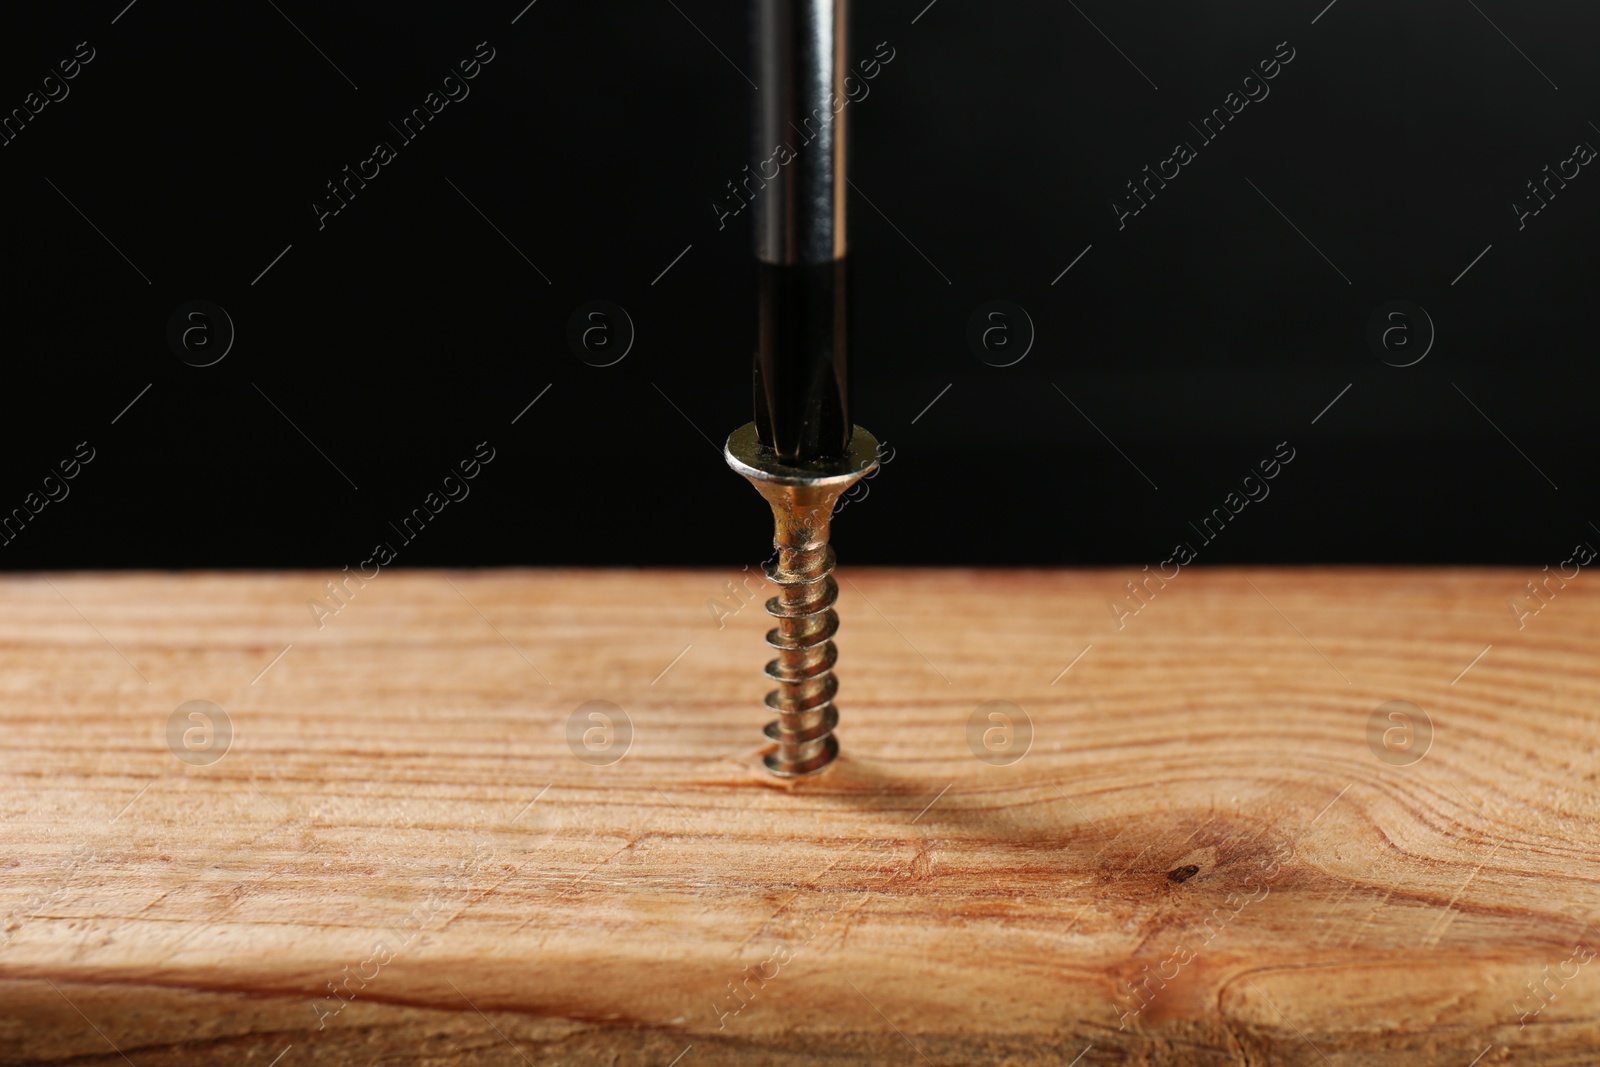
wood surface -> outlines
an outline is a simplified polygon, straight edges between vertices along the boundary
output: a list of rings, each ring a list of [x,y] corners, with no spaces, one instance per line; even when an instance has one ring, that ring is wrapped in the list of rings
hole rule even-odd
[[[1585,572],[1520,618],[1512,608],[1536,570],[1185,570],[1116,626],[1128,572],[852,571],[840,569],[842,760],[824,776],[784,785],[759,772],[764,613],[727,597],[742,572],[383,571],[318,626],[310,607],[332,574],[18,575],[0,585],[0,1063],[85,1065],[826,1064],[1589,1064],[1600,1045],[1600,827],[1596,827],[1600,600]],[[607,767],[581,761],[567,743],[568,717],[592,699],[624,708],[634,728],[627,754]],[[225,708],[235,733],[224,757],[203,766],[180,761],[167,741],[173,710],[195,699]],[[1014,701],[1033,724],[1027,755],[1004,766],[974,756],[968,720],[990,700]],[[1426,755],[1372,742],[1372,712],[1393,700],[1412,701],[1433,725]]]

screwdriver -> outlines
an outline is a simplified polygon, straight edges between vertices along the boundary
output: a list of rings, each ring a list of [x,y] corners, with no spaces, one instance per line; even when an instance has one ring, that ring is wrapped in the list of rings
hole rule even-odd
[[[766,638],[775,655],[765,672],[776,686],[764,703],[778,717],[766,726],[765,767],[776,776],[796,777],[821,771],[837,757],[836,598],[833,549],[828,545],[832,512],[840,494],[878,467],[878,441],[849,420],[845,78],[847,66],[847,0],[754,0],[755,99],[752,147],[755,159],[783,160],[753,199],[753,219],[758,278],[758,337],[752,372],[754,420],[729,436],[724,457],[768,502],[774,515],[776,555],[766,574],[779,591],[765,606],[777,623]]]

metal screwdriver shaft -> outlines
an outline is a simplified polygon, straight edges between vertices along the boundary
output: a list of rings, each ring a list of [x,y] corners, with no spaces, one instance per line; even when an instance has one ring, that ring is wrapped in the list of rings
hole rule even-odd
[[[788,158],[773,177],[758,175],[767,185],[754,197],[753,218],[759,281],[759,339],[753,375],[756,424],[762,441],[786,461],[843,456],[851,436],[847,380],[846,154],[844,77],[846,72],[846,0],[755,0],[755,42],[757,85],[752,150],[754,159]],[[779,145],[793,151],[778,155]]]
[[[766,768],[780,776],[806,775],[824,769],[838,754],[834,634],[838,627],[833,551],[828,545],[831,515],[839,495],[877,467],[877,440],[850,421],[848,397],[845,208],[846,191],[845,140],[846,0],[755,0],[756,112],[753,145],[755,158],[785,158],[774,177],[763,173],[753,212],[759,279],[759,336],[753,371],[754,421],[731,434],[724,451],[728,464],[754,485],[773,509],[777,556],[767,575],[781,590],[766,605],[777,624],[766,639],[776,654],[766,673],[777,686],[766,698],[766,707],[778,716],[765,730],[777,747],[765,756]]]

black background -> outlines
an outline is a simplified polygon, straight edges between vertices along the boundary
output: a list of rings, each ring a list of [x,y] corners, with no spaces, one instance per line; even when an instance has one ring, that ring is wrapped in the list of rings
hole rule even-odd
[[[2,16],[0,110],[8,112],[84,40],[97,55],[0,155],[6,356],[0,402],[0,511],[10,513],[85,439],[97,458],[0,551],[6,568],[354,566],[482,440],[494,461],[399,557],[399,564],[671,565],[755,562],[771,532],[763,504],[720,458],[721,439],[748,418],[753,278],[748,211],[720,229],[712,204],[750,160],[747,17],[742,4],[704,0],[427,5],[117,0]],[[1600,179],[1589,166],[1519,231],[1511,202],[1582,140],[1600,146],[1594,5],[1469,0],[1151,5],[882,1],[855,11],[855,57],[886,41],[895,55],[851,106],[854,413],[894,454],[835,530],[846,563],[1155,563],[1283,440],[1297,458],[1201,555],[1201,562],[1555,562],[1596,529],[1594,244]],[[321,231],[311,206],[345,164],[353,167],[482,40],[496,58]],[[225,360],[199,369],[177,359],[165,338],[172,310],[199,298],[226,307],[238,334]],[[573,309],[594,298],[624,306],[638,332],[627,358],[608,368],[584,364],[565,340]],[[1368,316],[1393,299],[1425,306],[1438,336],[1420,364],[1389,367],[1366,344]],[[1026,307],[1038,337],[1021,363],[995,368],[968,349],[968,317],[990,299]],[[1191,128],[1286,40],[1296,57],[1211,145]],[[1199,156],[1120,231],[1110,201],[1184,139]]]

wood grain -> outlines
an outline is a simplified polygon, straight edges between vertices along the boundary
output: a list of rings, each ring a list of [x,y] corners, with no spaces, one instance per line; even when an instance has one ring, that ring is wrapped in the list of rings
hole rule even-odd
[[[1589,1063],[1600,1040],[1596,746],[1600,739],[1600,599],[1582,574],[1519,628],[1508,604],[1536,574],[1508,570],[1184,570],[1119,629],[1109,608],[1129,574],[1102,572],[841,571],[842,761],[824,777],[783,785],[758,772],[765,617],[756,603],[718,620],[708,605],[739,572],[383,572],[318,627],[309,608],[328,574],[49,575],[0,580],[0,1062],[7,1064],[825,1064],[1408,1064]],[[226,756],[205,766],[182,763],[167,746],[169,717],[191,699],[225,708],[235,732]],[[595,767],[568,747],[568,717],[594,699],[624,708],[634,733],[620,761]],[[978,759],[968,741],[973,711],[995,699],[1018,704],[1034,731],[1026,755],[1004,766]],[[1389,700],[1412,701],[1433,725],[1421,759],[1369,744],[1369,718]]]

